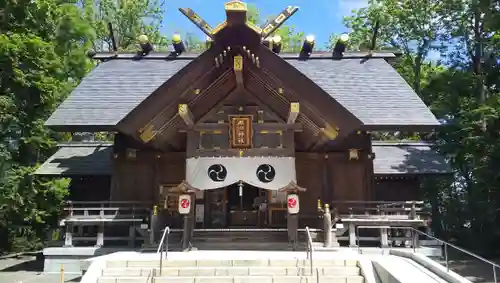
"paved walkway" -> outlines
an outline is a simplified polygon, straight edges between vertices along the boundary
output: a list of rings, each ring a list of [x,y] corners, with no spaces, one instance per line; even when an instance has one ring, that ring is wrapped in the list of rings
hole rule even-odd
[[[25,257],[22,257],[6,259],[0,259],[0,283],[60,283],[61,279],[59,274],[43,274],[43,260],[37,260],[36,257],[29,256]],[[75,280],[64,280],[67,282],[79,282],[79,279]]]

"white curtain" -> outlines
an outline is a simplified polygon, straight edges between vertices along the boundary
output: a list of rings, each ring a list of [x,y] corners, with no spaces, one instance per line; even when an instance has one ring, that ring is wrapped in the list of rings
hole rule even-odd
[[[295,158],[291,157],[199,157],[197,158],[188,158],[186,164],[186,180],[188,184],[197,189],[202,190],[214,189],[228,186],[237,182],[242,181],[253,186],[270,190],[277,190],[286,186],[292,181],[296,183]]]

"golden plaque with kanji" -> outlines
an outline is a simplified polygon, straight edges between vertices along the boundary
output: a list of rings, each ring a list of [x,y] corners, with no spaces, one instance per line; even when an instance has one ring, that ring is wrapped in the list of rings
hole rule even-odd
[[[230,124],[231,129],[230,144],[231,148],[238,149],[244,149],[252,147],[252,115],[242,115],[240,116],[231,116],[230,119],[231,123]]]

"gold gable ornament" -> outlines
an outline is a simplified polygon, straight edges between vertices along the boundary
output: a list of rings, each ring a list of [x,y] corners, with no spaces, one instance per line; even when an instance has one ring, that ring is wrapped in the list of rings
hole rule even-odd
[[[237,11],[246,12],[247,10],[247,4],[241,1],[235,0],[234,1],[230,1],[225,4],[225,10],[228,11]]]

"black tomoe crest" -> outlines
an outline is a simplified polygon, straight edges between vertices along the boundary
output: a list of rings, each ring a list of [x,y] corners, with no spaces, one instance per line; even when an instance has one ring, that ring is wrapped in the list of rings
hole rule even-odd
[[[274,167],[268,164],[261,164],[257,169],[256,173],[258,180],[264,183],[268,183],[273,181],[276,175],[276,173]]]
[[[209,178],[215,182],[220,182],[224,181],[227,176],[227,169],[221,164],[214,164],[209,167],[208,170],[207,175],[208,173]]]

